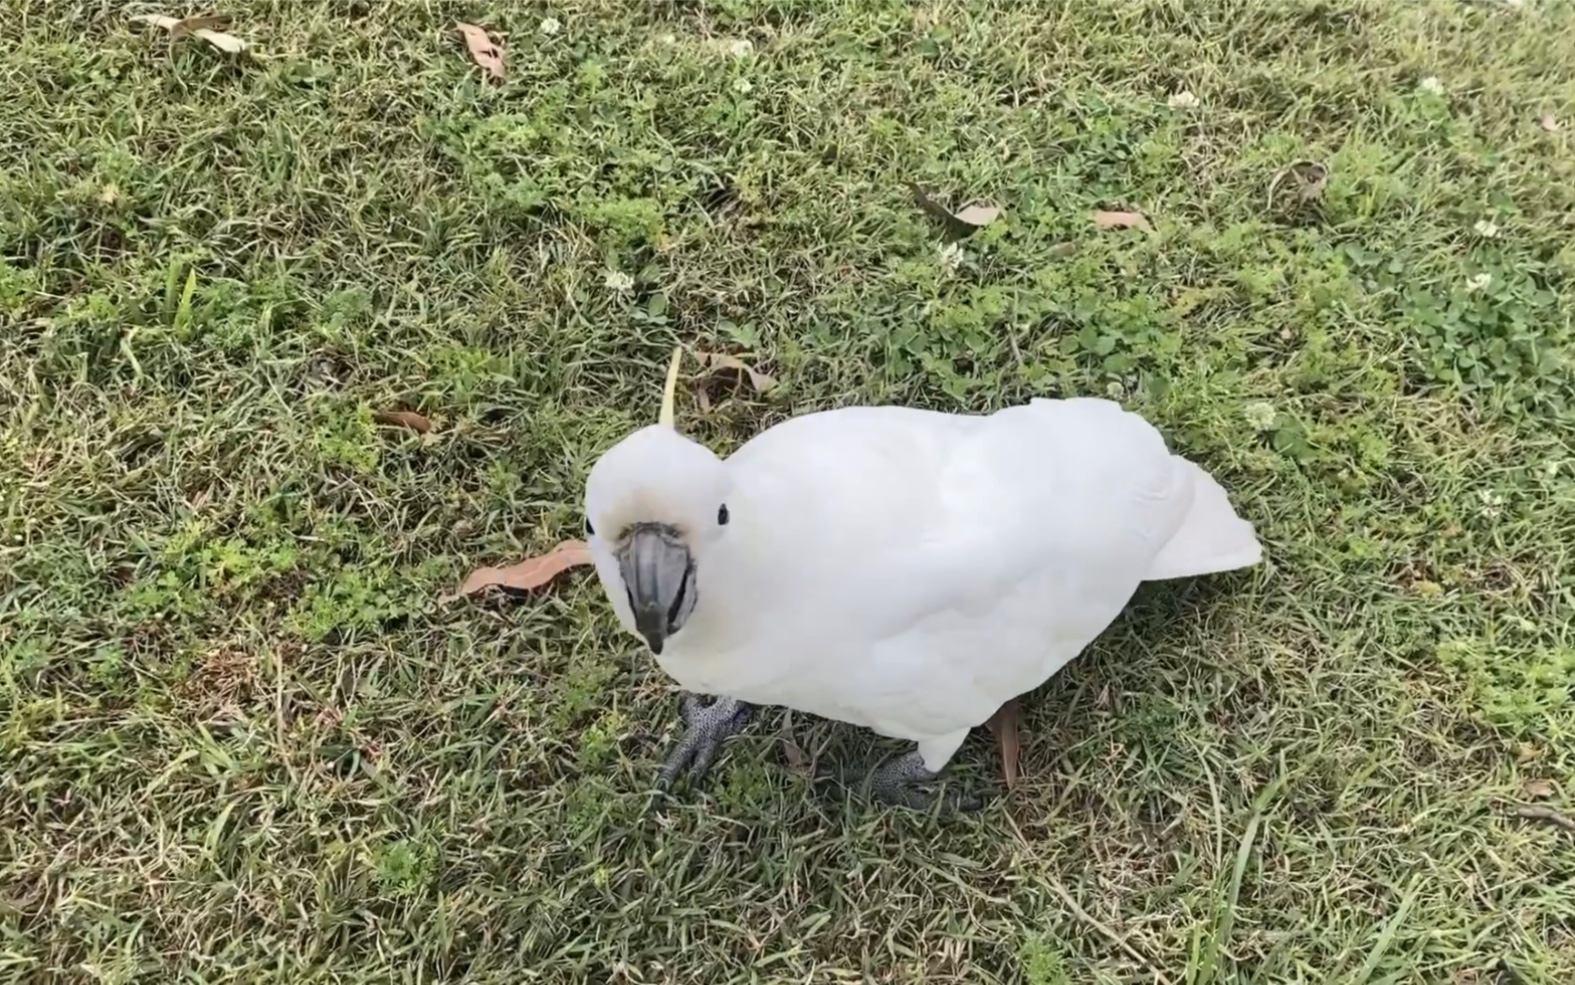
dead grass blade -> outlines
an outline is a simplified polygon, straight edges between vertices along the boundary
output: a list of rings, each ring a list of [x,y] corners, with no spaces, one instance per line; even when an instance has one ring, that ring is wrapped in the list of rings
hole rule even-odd
[[[1575,832],[1575,820],[1551,806],[1538,804],[1518,804],[1515,809],[1516,816],[1529,820],[1535,820],[1549,823],[1568,831]]]

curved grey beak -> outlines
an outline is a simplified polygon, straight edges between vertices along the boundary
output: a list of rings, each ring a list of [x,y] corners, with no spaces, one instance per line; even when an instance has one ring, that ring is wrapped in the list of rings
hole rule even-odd
[[[666,638],[679,629],[693,603],[691,598],[692,560],[690,552],[675,530],[667,526],[642,524],[635,527],[619,557],[620,567],[638,630],[654,654],[661,654]]]

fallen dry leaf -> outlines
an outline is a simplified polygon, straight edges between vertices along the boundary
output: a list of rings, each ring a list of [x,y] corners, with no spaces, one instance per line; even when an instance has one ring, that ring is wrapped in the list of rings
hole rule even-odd
[[[223,31],[229,27],[232,21],[231,17],[223,15],[201,15],[183,18],[169,28],[171,39],[176,40],[194,34],[199,30],[218,31]]]
[[[1097,210],[1091,213],[1091,217],[1096,226],[1101,229],[1113,229],[1136,228],[1152,232],[1152,227],[1147,218],[1139,212]]]
[[[506,567],[483,567],[471,573],[463,582],[459,591],[459,595],[470,595],[490,587],[497,586],[518,590],[533,590],[548,583],[566,570],[594,563],[588,546],[584,541],[570,540],[561,543],[545,555],[534,557]]]
[[[1305,202],[1311,201],[1321,198],[1328,182],[1329,170],[1323,165],[1312,162],[1297,170],[1297,175],[1301,182],[1298,188],[1298,197],[1300,201]]]
[[[228,33],[200,29],[192,32],[193,36],[201,38],[217,48],[230,54],[239,54],[249,49],[249,43]]]
[[[957,212],[954,217],[959,221],[975,227],[982,227],[994,221],[999,215],[1001,210],[993,206],[970,205]]]
[[[215,15],[195,16],[181,19],[160,15],[138,15],[130,18],[132,22],[146,23],[167,30],[171,43],[188,36],[198,37],[220,50],[230,54],[238,54],[247,50],[250,46],[247,42],[235,36],[216,29],[228,26],[231,19],[225,16]]]
[[[1554,114],[1550,112],[1542,114],[1539,120],[1539,124],[1543,130],[1550,132],[1557,131],[1560,126],[1559,122]]]
[[[460,22],[456,24],[456,28],[463,36],[472,59],[478,66],[482,67],[489,77],[500,82],[507,78],[504,62],[504,49],[501,41],[494,41],[485,29],[473,24]]]
[[[1269,185],[1267,207],[1272,210],[1277,203],[1276,194],[1288,178],[1294,184],[1296,204],[1300,205],[1321,199],[1326,188],[1330,173],[1328,166],[1320,162],[1311,160],[1298,160],[1278,172]]]
[[[1524,819],[1544,821],[1570,831],[1575,831],[1575,820],[1555,809],[1546,805],[1522,804],[1515,808],[1516,815]]]
[[[1533,761],[1541,756],[1542,751],[1539,747],[1532,743],[1522,742],[1517,746],[1516,755],[1517,763],[1524,765]]]
[[[769,375],[758,371],[743,361],[731,355],[712,353],[698,353],[696,357],[702,369],[712,373],[722,370],[732,371],[749,380],[753,388],[758,392],[764,393],[777,385],[777,381]]]
[[[784,713],[783,722],[779,736],[783,743],[784,755],[791,770],[800,773],[807,772],[809,765],[809,758],[803,749],[797,743],[793,735],[791,711]]]
[[[1556,788],[1551,781],[1544,779],[1531,779],[1524,782],[1522,789],[1523,795],[1527,800],[1543,800],[1553,798],[1556,794]]]
[[[408,428],[420,434],[426,434],[432,430],[431,420],[417,412],[401,410],[389,411],[380,410],[373,412],[373,419],[378,424]]]
[[[953,238],[961,238],[996,220],[1001,212],[1000,208],[974,204],[954,212],[920,188],[917,184],[909,183],[909,188],[916,202],[925,213],[943,222]]]
[[[1005,785],[1009,791],[1015,789],[1019,780],[1020,746],[1019,730],[1021,723],[1021,714],[1018,700],[1014,698],[1005,703],[989,721],[989,725],[998,742],[1002,763]]]

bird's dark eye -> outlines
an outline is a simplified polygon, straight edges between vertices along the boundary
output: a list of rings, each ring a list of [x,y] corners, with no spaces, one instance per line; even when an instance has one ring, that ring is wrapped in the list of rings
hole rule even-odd
[[[726,504],[722,504],[719,509],[717,519],[718,525],[727,525],[730,518],[728,508]]]
[[[588,536],[595,536],[595,529],[588,517],[585,523],[585,529]]]

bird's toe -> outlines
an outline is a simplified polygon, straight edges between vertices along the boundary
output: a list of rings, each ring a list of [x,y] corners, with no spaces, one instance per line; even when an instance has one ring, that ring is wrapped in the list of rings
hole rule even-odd
[[[872,798],[880,802],[924,812],[935,810],[938,804],[942,813],[970,813],[983,808],[988,799],[974,791],[949,784],[937,786],[942,774],[925,769],[922,756],[915,751],[883,763],[868,775],[865,785]]]
[[[681,710],[688,727],[658,773],[656,785],[661,790],[669,789],[682,774],[693,784],[705,778],[724,741],[742,728],[752,717],[752,707],[736,699],[720,697],[706,705],[693,695],[685,693],[681,699]]]

